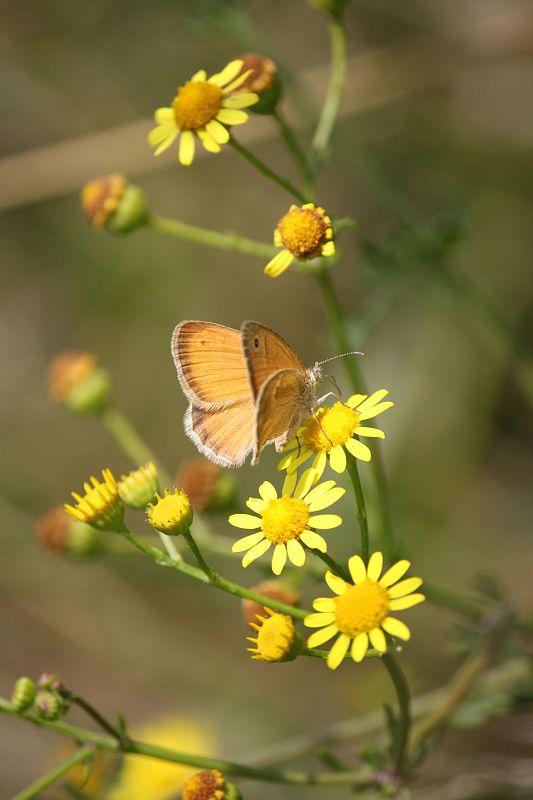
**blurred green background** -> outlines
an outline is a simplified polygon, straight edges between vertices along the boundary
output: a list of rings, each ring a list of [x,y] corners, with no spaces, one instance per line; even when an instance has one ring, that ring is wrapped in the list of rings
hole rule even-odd
[[[241,52],[261,51],[274,59],[286,81],[284,108],[307,146],[327,82],[328,46],[325,17],[302,1],[105,3],[7,2],[1,5],[0,88],[4,113],[0,141],[1,346],[3,374],[0,402],[1,480],[0,685],[5,697],[16,677],[51,669],[110,716],[120,709],[133,724],[169,711],[197,718],[215,731],[220,756],[238,759],[303,731],[314,731],[392,699],[385,672],[375,662],[330,674],[323,663],[307,659],[273,667],[250,661],[245,651],[245,627],[235,598],[210,592],[133,555],[80,563],[43,554],[34,539],[34,519],[106,465],[119,474],[132,466],[96,420],[75,418],[48,400],[46,371],[52,356],[65,349],[92,350],[112,375],[116,403],[172,472],[195,452],[180,423],[185,406],[169,353],[170,332],[180,319],[207,319],[238,327],[243,319],[257,319],[281,332],[308,365],[337,353],[314,282],[293,269],[276,282],[264,277],[262,260],[210,250],[143,230],[121,239],[92,231],[80,213],[78,190],[91,177],[116,169],[143,186],[154,212],[267,241],[292,200],[232,152],[198,158],[189,170],[178,166],[176,147],[155,161],[145,140],[153,109],[170,101],[177,86],[203,66],[212,74]],[[532,336],[533,152],[533,9],[527,0],[469,0],[463,3],[352,0],[346,12],[349,64],[344,105],[331,161],[321,177],[318,199],[332,216],[356,216],[357,228],[339,235],[344,257],[333,276],[370,389],[388,387],[397,406],[381,419],[396,533],[414,562],[415,573],[454,589],[471,589],[476,574],[495,574],[511,601],[527,615],[533,599],[531,576],[531,372],[526,359]],[[520,768],[532,797],[531,728],[516,720],[495,722],[483,732],[447,735],[442,750],[425,764],[414,796],[442,800],[467,797],[456,776],[493,774],[494,786]],[[457,651],[446,640],[455,617],[428,604],[409,614],[414,635],[401,660],[417,693],[444,683],[455,666]],[[41,773],[60,744],[58,736],[0,717],[0,795],[6,798]],[[292,180],[299,180],[270,120],[252,116],[241,137],[256,154]],[[243,499],[275,472],[276,458],[270,447],[257,468],[245,467],[236,474]],[[237,557],[217,563],[223,574],[250,585],[265,574],[260,569],[243,573]],[[356,521],[344,525],[333,552],[339,557],[351,553]],[[268,786],[248,784],[246,798],[266,798]],[[333,370],[344,392],[349,391],[340,361]],[[296,797],[299,790],[276,788],[276,797]],[[314,788],[304,793],[321,799],[331,794]],[[216,529],[234,538],[224,517]],[[349,520],[353,508],[347,500],[341,513]]]

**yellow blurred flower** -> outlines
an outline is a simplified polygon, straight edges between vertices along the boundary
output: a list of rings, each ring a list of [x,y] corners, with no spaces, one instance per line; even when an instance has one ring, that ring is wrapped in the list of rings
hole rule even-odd
[[[178,796],[186,781],[196,770],[190,767],[143,756],[127,755],[124,760],[113,787],[106,795],[106,800],[173,800]],[[133,738],[150,744],[204,756],[212,754],[215,746],[214,737],[208,729],[189,719],[171,716],[154,721],[130,731]]]
[[[110,469],[103,469],[102,473],[103,481],[98,481],[95,477],[91,477],[91,483],[85,482],[84,487],[85,495],[82,496],[75,492],[70,493],[76,502],[75,506],[64,504],[64,510],[75,519],[103,530],[121,530],[123,525],[124,507],[119,494],[117,482]]]
[[[205,70],[198,71],[191,79],[178,89],[178,93],[170,107],[163,107],[156,110],[155,115],[156,127],[149,133],[148,140],[150,145],[156,148],[154,155],[157,156],[170,147],[179,135],[179,160],[182,165],[190,165],[194,159],[195,145],[195,136],[199,139],[207,151],[215,153],[220,151],[220,146],[228,142],[230,137],[227,127],[244,123],[248,120],[248,114],[242,110],[256,103],[259,98],[257,94],[248,91],[235,93],[237,89],[243,84],[248,76],[248,72],[239,74],[243,63],[240,58],[229,63],[222,71],[207,78]]]
[[[265,607],[262,614],[256,614],[256,620],[249,623],[256,632],[256,637],[246,637],[254,646],[246,649],[252,654],[251,659],[267,662],[275,662],[293,660],[301,651],[301,640],[291,617]]]

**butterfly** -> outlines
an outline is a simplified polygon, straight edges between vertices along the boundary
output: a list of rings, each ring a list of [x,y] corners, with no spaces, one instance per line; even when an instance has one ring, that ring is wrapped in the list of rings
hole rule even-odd
[[[266,326],[254,321],[243,321],[239,331],[210,321],[182,321],[173,332],[171,350],[180,384],[190,404],[184,416],[185,431],[202,455],[222,467],[238,467],[252,454],[252,463],[256,465],[261,449],[273,442],[278,452],[291,440],[304,416],[312,413],[316,398],[316,385],[322,376],[319,364],[309,369],[305,368],[292,348],[280,335]]]

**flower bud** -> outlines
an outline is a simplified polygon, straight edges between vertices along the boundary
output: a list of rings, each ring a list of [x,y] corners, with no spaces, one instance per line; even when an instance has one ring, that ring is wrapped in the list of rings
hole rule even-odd
[[[156,468],[152,461],[125,475],[122,475],[118,485],[118,490],[121,498],[126,506],[136,509],[145,509],[149,502],[153,501],[160,487],[159,480]]]
[[[275,64],[271,59],[259,54],[246,54],[237,57],[243,61],[239,75],[249,71],[250,73],[244,82],[235,90],[235,94],[245,92],[253,92],[259,96],[259,101],[249,108],[253,113],[262,114],[270,114],[274,112],[282,94],[282,84]]]
[[[82,522],[76,521],[66,513],[63,507],[58,506],[51,509],[40,516],[37,522],[36,529],[37,536],[44,550],[56,556],[66,555],[81,556],[90,556],[99,554],[105,550],[105,542],[100,531]]]
[[[66,705],[60,695],[56,692],[49,689],[42,689],[37,692],[35,703],[37,714],[48,721],[54,721],[60,718],[66,710]]]
[[[30,708],[33,704],[36,697],[36,687],[32,680],[28,677],[24,676],[19,678],[14,685],[11,697],[11,704],[17,712],[21,712]]]
[[[115,234],[125,234],[145,224],[148,218],[148,212],[144,193],[140,187],[128,183],[125,177],[119,174],[113,174],[97,178],[89,182],[83,187],[81,195],[83,213],[95,229],[104,228]]]
[[[303,649],[303,641],[298,633],[291,617],[269,609],[265,608],[262,615],[258,614],[255,622],[249,622],[250,626],[257,632],[256,638],[246,637],[254,646],[246,649],[252,654],[251,659],[267,662],[277,662],[292,661],[300,655]]]
[[[81,521],[101,530],[122,531],[124,527],[124,506],[119,494],[117,482],[110,469],[103,469],[102,473],[103,481],[98,481],[95,477],[91,477],[90,483],[84,482],[84,489],[85,493],[83,496],[75,492],[71,493],[76,502],[75,506],[68,504],[64,504],[64,510],[77,521]]]
[[[40,677],[38,681],[38,687],[41,689],[47,689],[58,693],[65,689],[64,685],[60,679],[57,674],[50,672],[43,672]]]
[[[264,581],[252,587],[252,591],[277,601],[282,602],[288,605],[298,605],[300,601],[300,594],[279,581]],[[257,614],[264,614],[265,606],[247,598],[243,598],[241,602],[241,608],[244,618],[247,623],[255,622]]]
[[[107,372],[97,365],[96,357],[92,354],[72,351],[65,351],[54,358],[50,364],[48,373],[50,394],[53,400],[62,403],[75,413],[94,415],[100,414],[108,405],[110,394],[110,384]]]
[[[223,511],[228,511],[234,508],[237,496],[237,487],[234,477],[206,459],[190,459],[183,463],[176,476],[176,483],[188,496],[194,511],[218,512]]]
[[[324,11],[330,14],[334,17],[340,19],[343,13],[347,0],[308,0],[309,4],[313,7],[319,10]]]
[[[147,514],[147,519],[150,525],[160,532],[170,535],[179,535],[185,533],[189,530],[193,520],[193,511],[189,499],[185,493],[177,489],[171,492],[167,489],[162,497],[156,494],[156,500],[148,505]]]

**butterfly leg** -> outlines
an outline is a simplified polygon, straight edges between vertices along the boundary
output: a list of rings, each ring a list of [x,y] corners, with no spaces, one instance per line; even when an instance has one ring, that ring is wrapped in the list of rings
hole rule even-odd
[[[342,402],[342,400],[340,396],[335,392],[331,391],[322,396],[316,400],[313,406],[315,408],[322,404],[327,398],[331,397],[335,397],[338,401]]]
[[[333,442],[323,428],[321,424],[320,419],[313,408],[312,407],[311,412],[311,413],[314,419],[320,430],[325,437],[332,446],[334,446]]]

